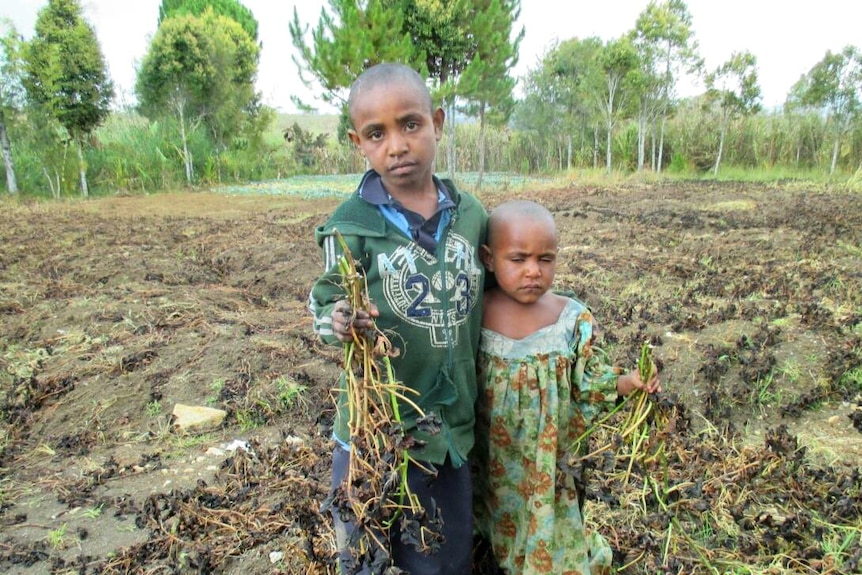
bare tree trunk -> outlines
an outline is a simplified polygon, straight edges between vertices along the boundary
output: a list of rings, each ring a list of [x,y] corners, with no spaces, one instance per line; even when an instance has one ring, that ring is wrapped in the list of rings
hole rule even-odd
[[[75,138],[76,149],[79,163],[79,173],[82,197],[87,198],[89,195],[86,173],[86,166],[83,154],[83,143],[79,138]]]
[[[833,175],[837,166],[837,161],[838,155],[840,148],[840,135],[836,135],[833,147],[832,159],[831,160],[830,175]]]
[[[447,140],[447,165],[449,178],[454,181],[456,169],[456,130],[455,111],[456,107],[454,94],[450,103],[448,116],[450,128]]]
[[[9,194],[18,194],[18,189],[17,182],[11,150],[11,146],[8,137],[5,124],[5,119],[0,110],[0,147],[2,147],[2,153],[6,172],[7,190]]]
[[[598,135],[598,127],[594,125],[594,131],[593,129],[594,134],[593,151],[593,169],[597,169],[598,161],[599,140]]]
[[[717,176],[722,156],[723,151],[723,147],[725,139],[726,128],[722,127],[720,134],[720,139],[718,152],[716,160],[714,167],[714,176],[718,177]]]
[[[661,173],[662,169],[663,155],[663,146],[666,123],[666,115],[663,115],[661,123],[658,151],[658,157],[655,169],[656,173]]]
[[[657,165],[657,149],[655,129],[651,129],[650,132],[650,155],[651,167],[654,172],[658,172]]]
[[[481,190],[482,187],[483,177],[485,166],[485,132],[486,128],[485,121],[485,105],[484,102],[480,104],[479,111],[480,124],[479,143],[479,157],[478,176],[476,188],[477,192]]]
[[[57,174],[57,178],[56,185],[50,174],[49,175],[47,168],[43,167],[43,173],[47,180],[49,185],[49,189],[51,190],[52,198],[59,199],[60,195],[60,181],[59,174]]]
[[[185,172],[187,179],[187,183],[191,186],[193,178],[193,159],[189,150],[185,123],[184,108],[181,104],[179,108],[180,124],[181,135],[183,150],[183,157]]]
[[[606,154],[606,170],[607,174],[611,174],[612,168],[612,138],[613,122],[608,120],[607,125]]]
[[[646,122],[645,114],[641,112],[638,117],[637,165],[637,171],[642,173],[645,160]]]

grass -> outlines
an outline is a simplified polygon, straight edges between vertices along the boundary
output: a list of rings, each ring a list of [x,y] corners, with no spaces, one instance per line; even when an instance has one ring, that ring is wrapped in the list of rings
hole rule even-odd
[[[67,544],[67,524],[64,524],[50,532],[47,537],[49,545],[56,550],[60,550],[66,548]]]
[[[799,381],[802,375],[802,371],[801,366],[797,360],[793,359],[788,359],[779,366],[778,373],[788,380],[791,383],[795,383]]]
[[[303,399],[303,393],[307,390],[307,386],[299,383],[286,376],[281,376],[274,382],[278,391],[278,398],[279,402],[283,408],[289,408]]]
[[[223,378],[216,378],[210,385],[210,391],[213,393],[207,397],[205,402],[207,406],[212,406],[216,405],[219,401],[220,395],[226,384],[226,380]]]
[[[753,404],[762,411],[771,404],[780,399],[780,392],[775,390],[774,381],[774,377],[771,372],[770,374],[756,381],[753,389],[752,398]]]
[[[162,407],[160,402],[155,400],[147,403],[145,410],[147,417],[153,418],[161,415],[162,411]]]
[[[103,512],[103,507],[101,504],[96,506],[85,509],[82,513],[82,516],[91,519],[95,519],[101,516]]]

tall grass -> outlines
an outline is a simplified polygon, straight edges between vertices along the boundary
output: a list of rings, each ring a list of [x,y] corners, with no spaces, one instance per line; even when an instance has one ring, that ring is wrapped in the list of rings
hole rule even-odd
[[[648,168],[656,154],[651,141],[646,145],[646,170],[637,173],[637,132],[633,124],[621,123],[613,139],[613,163],[611,174],[605,174],[604,157],[605,134],[597,132],[562,134],[533,125],[520,130],[510,126],[486,126],[483,165],[487,174],[512,174],[506,182],[488,182],[483,188],[517,185],[513,175],[543,176],[563,185],[591,183],[604,186],[631,179],[648,182],[667,178],[810,183],[830,189],[862,190],[862,170],[853,159],[862,145],[862,133],[855,131],[845,147],[839,174],[828,175],[828,134],[816,118],[804,117],[796,120],[775,116],[759,116],[740,122],[728,139],[720,172],[713,177],[715,139],[709,117],[693,109],[681,109],[668,125],[663,155],[665,165],[658,175]],[[189,146],[195,168],[193,188],[278,180],[297,175],[336,175],[363,172],[366,162],[340,134],[338,115],[276,114],[271,111],[263,117],[263,128],[235,136],[225,149],[217,149],[203,127],[189,132]],[[173,120],[151,121],[130,111],[114,113],[92,136],[84,151],[93,194],[142,193],[187,187],[178,128]],[[18,180],[24,196],[58,197],[78,195],[77,157],[58,127],[33,117],[9,126]],[[453,137],[456,149],[456,174],[476,174],[480,164],[480,127],[474,120],[460,120],[453,135],[444,131],[436,167],[438,174],[450,172],[444,151]],[[308,138],[302,143],[285,139],[285,129],[298,124]]]

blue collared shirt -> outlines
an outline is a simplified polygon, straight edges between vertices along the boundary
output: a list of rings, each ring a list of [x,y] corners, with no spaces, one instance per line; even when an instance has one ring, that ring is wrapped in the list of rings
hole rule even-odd
[[[451,220],[451,210],[456,207],[447,190],[436,176],[432,178],[438,191],[438,205],[435,214],[430,218],[426,220],[423,216],[404,207],[387,192],[383,186],[381,177],[374,170],[370,170],[364,175],[359,187],[359,196],[369,203],[376,206],[387,219],[401,231],[429,252],[434,253],[442,232]]]

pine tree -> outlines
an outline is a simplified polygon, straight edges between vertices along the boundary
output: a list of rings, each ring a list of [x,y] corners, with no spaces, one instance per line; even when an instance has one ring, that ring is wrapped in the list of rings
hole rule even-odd
[[[485,7],[479,7],[472,21],[472,29],[476,44],[475,54],[463,72],[459,81],[459,92],[471,102],[480,122],[479,155],[479,171],[477,188],[481,190],[485,161],[485,137],[486,123],[490,115],[495,123],[505,123],[511,114],[514,102],[512,95],[516,80],[510,76],[509,72],[517,63],[519,46],[525,32],[523,27],[514,39],[510,38],[513,26],[520,13],[520,0],[491,0]]]

